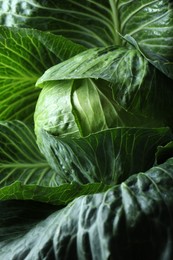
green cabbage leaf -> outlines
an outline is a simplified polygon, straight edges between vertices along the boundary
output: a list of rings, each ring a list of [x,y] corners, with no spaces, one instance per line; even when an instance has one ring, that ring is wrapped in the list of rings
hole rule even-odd
[[[167,77],[152,65],[148,63],[138,50],[125,47],[112,46],[103,48],[93,48],[80,53],[77,55],[48,69],[37,82],[37,86],[45,88],[41,94],[37,106],[38,110],[40,106],[44,109],[44,117],[50,117],[51,112],[55,119],[58,105],[64,106],[62,100],[67,98],[71,104],[72,110],[79,122],[81,121],[81,114],[85,113],[89,114],[93,121],[97,124],[94,112],[101,115],[103,110],[107,109],[106,122],[110,116],[115,125],[111,122],[107,123],[109,127],[122,126],[148,126],[152,127],[161,126],[169,126],[173,129],[173,120],[170,111],[172,109],[173,95],[172,80]],[[50,97],[51,101],[50,113],[43,108],[49,102]],[[58,98],[53,95],[60,96],[62,104],[56,105]],[[70,107],[63,111],[63,108],[61,107],[62,114],[68,113]],[[98,131],[103,128],[98,123]],[[50,116],[45,116],[47,111]],[[90,121],[84,126],[90,125]],[[63,80],[67,82],[62,83]]]
[[[56,36],[49,33],[43,33],[43,32],[31,29],[25,29],[11,28],[0,26],[0,99],[0,120],[13,120],[18,119],[26,122],[33,123],[33,115],[38,97],[40,92],[39,89],[35,88],[35,84],[38,79],[49,67],[54,65],[77,54],[85,49],[79,45],[75,44],[61,36]]]
[[[34,28],[45,31],[51,32],[55,34],[62,35],[89,48],[93,47],[115,45],[127,45],[128,40],[126,36],[133,38],[144,54],[163,72],[173,78],[172,68],[173,58],[173,5],[171,0],[146,0],[140,1],[130,0],[107,0],[109,1],[97,0],[78,1],[70,0],[66,1],[42,0],[37,0],[27,1],[19,0],[13,1],[13,5],[9,0],[4,1],[0,0],[0,24],[7,26],[12,26],[30,28]]]
[[[105,192],[92,195],[83,196],[76,199],[67,206],[61,209],[42,204],[25,202],[1,202],[0,225],[0,257],[8,259],[39,259],[40,257],[46,259],[80,259],[84,260],[93,259],[134,259],[134,255],[138,259],[170,259],[173,257],[172,244],[173,224],[172,226],[173,210],[173,160],[172,158],[162,164],[154,167],[144,173],[142,172],[132,176],[122,183],[112,188]]]
[[[20,121],[1,121],[0,124],[0,200],[32,200],[49,203],[57,205],[63,205],[82,195],[95,193],[107,190],[110,186],[100,183],[95,183],[83,185],[80,185],[75,182],[62,185],[59,185],[59,175],[54,171],[51,168],[43,156],[40,152],[36,143],[36,139],[34,134],[32,125],[28,125]],[[169,139],[170,133],[165,128],[165,132],[163,129],[163,137],[165,133],[165,140]]]
[[[55,171],[59,177],[59,181],[62,183],[67,183],[76,182],[81,184],[99,182],[110,185],[114,185],[123,181],[131,175],[140,171],[144,171],[148,169],[153,165],[155,158],[155,154],[157,147],[165,144],[172,140],[172,134],[169,128],[134,128],[121,127],[107,130],[84,137],[73,137],[69,135],[62,137],[53,135],[43,130],[39,132],[38,144],[42,152],[51,166]]]
[[[0,217],[0,259],[15,260],[64,259],[97,260],[136,260],[173,260],[173,117],[172,113],[173,93],[173,0],[83,0],[79,1],[71,0],[62,1],[46,0],[0,0]]]

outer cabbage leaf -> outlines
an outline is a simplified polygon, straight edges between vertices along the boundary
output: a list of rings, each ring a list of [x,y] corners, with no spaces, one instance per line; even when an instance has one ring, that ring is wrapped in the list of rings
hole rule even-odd
[[[173,40],[173,8],[172,1],[168,0],[163,0],[159,1],[155,0],[149,0],[137,1],[133,0],[131,1],[125,0],[121,0],[123,1],[119,1],[119,9],[121,24],[121,29],[120,33],[124,36],[127,34],[133,37],[137,41],[141,48],[144,48],[148,53],[154,53],[161,56],[165,57],[169,60],[173,60],[172,44]]]
[[[7,122],[2,121],[0,124],[0,200],[18,199],[25,200],[32,200],[50,203],[58,205],[65,204],[77,197],[78,197],[84,194],[90,194],[107,190],[110,187],[100,183],[96,183],[85,185],[80,185],[76,183],[72,183],[61,185],[58,174],[53,171],[39,151],[38,147],[37,147],[32,127],[19,121]]]
[[[141,47],[132,36],[129,35],[125,35],[123,38],[128,42],[134,46],[145,58],[147,60],[163,73],[170,78],[173,79],[173,58],[170,54],[169,57],[161,56],[160,54],[149,49],[144,46],[145,47]]]
[[[85,78],[95,78],[93,79],[101,78],[116,84],[119,84],[119,88],[132,88],[133,90],[141,85],[147,73],[148,67],[148,63],[143,57],[138,50],[126,47],[112,46],[101,48],[95,48],[89,49],[63,62],[48,69],[41,77],[37,82],[37,86],[44,86],[44,82],[58,80],[72,79]]]
[[[0,26],[0,31],[0,105],[0,120],[10,120],[17,119],[29,122],[33,122],[33,114],[38,96],[40,91],[34,87],[38,78],[42,75],[45,70],[63,60],[71,57],[84,50],[85,48],[71,42],[63,37],[41,32],[36,30],[26,29],[8,28]]]
[[[114,44],[114,41],[119,42],[120,38],[116,32],[115,23],[116,17],[114,17],[115,13],[116,3],[113,1],[95,1],[88,0],[76,1],[72,0],[60,1],[48,0],[50,1],[40,0],[24,1],[20,0],[4,1],[0,0],[1,18],[0,23],[8,26],[29,27],[47,31],[67,37],[76,42],[84,45],[88,47],[103,46]]]
[[[65,208],[58,210],[42,221],[37,224],[28,217],[28,211],[23,207],[17,210],[18,205],[12,205],[4,206],[1,202],[1,207],[0,220],[1,234],[5,236],[6,240],[1,239],[0,248],[0,257],[3,259],[17,259],[21,258],[34,259],[44,258],[45,260],[52,259],[78,259],[82,260],[95,259],[118,259],[122,260],[127,259],[131,260],[136,259],[172,259],[173,255],[172,245],[173,241],[173,227],[172,223],[173,213],[173,158],[163,164],[152,168],[145,173],[141,173],[132,176],[125,182],[103,193],[92,195],[84,196],[75,200]],[[38,211],[31,206],[33,214],[30,218],[33,219]],[[17,217],[9,213],[13,208],[17,214]],[[22,219],[26,218],[27,222],[21,220],[20,215],[23,214]],[[42,205],[41,212],[46,208]],[[48,213],[52,210],[48,208]],[[10,216],[10,226],[8,220]]]
[[[20,0],[11,0],[1,1],[0,2],[1,13],[0,16],[0,23],[8,26],[29,27],[47,31],[66,36],[72,40],[88,47],[115,45],[126,45],[128,41],[123,41],[122,36],[128,35],[135,40],[142,51],[154,65],[167,75],[173,79],[173,23],[173,3],[169,0],[146,0],[140,1],[130,0],[111,0],[107,1],[99,0],[83,0],[79,2],[74,0],[58,1],[33,0],[29,2]]]
[[[130,0],[110,0],[106,1],[100,0],[84,0],[80,1],[69,0],[65,1],[41,0],[24,1],[20,0],[8,0],[4,1],[0,0],[1,14],[1,24],[4,24],[8,26],[30,27],[53,32],[57,34],[61,34],[69,38],[86,46],[94,47],[95,46],[103,46],[115,44],[123,44],[119,34],[124,35],[128,34],[134,37],[141,45],[150,51],[157,53],[166,57],[172,57],[173,25],[173,11],[172,2],[169,0],[146,0],[140,1]]]
[[[99,182],[110,185],[114,185],[123,181],[129,176],[134,173],[147,170],[153,165],[155,157],[154,156],[158,145],[163,145],[172,140],[172,132],[167,128],[123,128],[120,127],[98,132],[85,137],[75,137],[71,135],[57,136],[51,134],[43,129],[38,132],[38,137],[37,142],[42,152],[51,166],[55,171],[59,177],[62,183],[70,183],[74,181],[81,184]]]
[[[122,36],[126,38],[127,35],[134,39],[141,50],[152,63],[169,77],[173,78],[173,49],[172,45],[173,39],[173,3],[169,0],[146,0],[140,1],[130,0],[111,0],[107,1],[99,0],[83,0],[79,2],[73,0],[63,1],[49,1],[37,0],[27,1],[15,0],[7,1],[0,1],[1,13],[1,23],[9,26],[30,27],[53,32],[57,34],[61,34],[79,43],[88,47],[113,45],[115,44],[122,45],[126,45],[128,41],[123,41]]]
[[[1,211],[0,218],[0,240],[1,246],[5,244],[6,244],[7,240],[9,242],[14,240],[15,239],[17,240],[28,232],[38,223],[46,218],[55,211],[63,207],[59,207],[48,204],[31,201],[9,200],[7,201],[1,201],[0,204]],[[0,251],[1,253],[1,248]]]

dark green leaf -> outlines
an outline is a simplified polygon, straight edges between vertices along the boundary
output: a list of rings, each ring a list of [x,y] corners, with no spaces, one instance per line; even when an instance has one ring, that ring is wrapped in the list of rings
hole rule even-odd
[[[9,201],[0,201],[0,207],[1,211],[0,216],[0,240],[1,246],[9,242],[13,242],[15,238],[16,240],[23,235],[24,235],[38,223],[46,218],[55,211],[63,207],[59,207],[43,203],[41,203],[33,201],[23,201],[15,200],[17,201],[11,200],[12,201],[7,200]],[[1,247],[0,252],[1,254],[2,250],[1,252],[2,247]]]
[[[138,43],[143,47],[153,52],[165,57],[173,56],[173,49],[172,45],[173,37],[173,6],[171,0],[146,0],[140,1],[130,0],[118,0],[120,1],[110,0],[106,1],[102,0],[84,0],[78,1],[72,0],[60,1],[48,0],[50,1],[40,0],[25,1],[17,0],[11,2],[5,1],[0,1],[1,14],[0,19],[0,23],[8,26],[29,27],[52,32],[61,35],[63,35],[77,42],[89,47],[100,46],[105,46],[115,44],[123,44],[119,33],[124,36],[124,35],[128,34],[135,38]]]
[[[145,49],[151,52],[164,57],[169,60],[173,60],[173,44],[172,46],[173,38],[173,6],[172,1],[168,0],[159,0],[161,1],[153,0],[133,1],[124,0],[120,0],[119,3],[120,9],[121,29],[120,33],[124,36],[127,34],[133,37],[138,43],[140,47]]]
[[[154,50],[148,49],[148,48],[144,46],[142,47],[138,44],[134,38],[129,35],[125,35],[123,38],[128,42],[134,46],[145,58],[147,60],[159,70],[167,76],[172,79],[173,79],[173,57],[170,55],[168,55],[168,57],[162,54],[162,57],[159,53],[152,51]],[[166,51],[165,52],[166,54]]]
[[[129,176],[140,171],[145,171],[153,165],[154,161],[154,156],[157,146],[165,144],[171,140],[172,140],[172,132],[167,128],[160,128],[156,129],[148,128],[115,128],[96,133],[85,137],[76,138],[69,135],[59,136],[55,136],[43,130],[38,131],[38,143],[42,152],[45,156],[52,167],[59,176],[62,182],[73,182],[73,181],[84,184],[85,183],[102,182],[106,184],[116,184],[122,182]]]
[[[123,40],[120,35],[124,36],[128,35],[135,40],[146,57],[158,68],[168,76],[173,78],[173,19],[173,3],[169,0],[152,0],[134,1],[122,0],[118,1],[112,0],[107,1],[99,0],[100,1],[92,0],[83,1],[78,2],[73,0],[69,0],[61,2],[39,0],[27,2],[28,1],[14,1],[12,7],[8,4],[2,4],[1,24],[4,24],[8,26],[31,27],[63,35],[77,42],[89,47],[115,45],[126,45],[127,42]]]
[[[33,216],[29,217],[25,208],[19,204],[5,206],[1,203],[0,223],[1,231],[1,237],[5,236],[6,240],[1,239],[0,248],[0,257],[3,259],[39,259],[40,257],[46,260],[51,259],[70,259],[79,260],[98,259],[117,259],[122,260],[127,259],[131,260],[138,259],[144,260],[149,259],[160,259],[169,260],[173,258],[172,244],[173,242],[173,227],[172,223],[173,213],[173,158],[165,163],[156,167],[152,168],[147,172],[131,176],[127,181],[103,193],[92,195],[84,196],[75,200],[65,208],[51,214],[48,218],[43,221],[39,221],[39,215],[37,225],[34,217],[37,213],[38,209],[31,205],[31,212],[33,212]],[[46,208],[43,204],[41,210],[46,216]],[[11,215],[13,209],[16,217]],[[48,213],[52,209],[47,209]],[[27,221],[23,220],[24,216]],[[22,213],[22,221],[20,219]],[[8,219],[10,217],[10,224]]]
[[[156,165],[160,164],[164,162],[168,159],[172,157],[173,157],[173,141],[170,142],[164,146],[159,146],[156,153],[155,163]]]

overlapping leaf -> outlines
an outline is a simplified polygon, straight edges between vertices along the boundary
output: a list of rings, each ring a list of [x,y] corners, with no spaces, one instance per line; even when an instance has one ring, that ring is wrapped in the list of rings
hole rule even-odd
[[[123,38],[125,39],[137,49],[144,57],[147,60],[159,70],[168,77],[172,79],[173,79],[173,58],[169,53],[168,57],[165,55],[160,55],[160,53],[158,52],[154,52],[150,49],[145,47],[146,46],[140,46],[137,42],[132,36],[128,35],[127,35]],[[172,41],[171,39],[171,47],[172,45],[173,39]],[[165,49],[165,53],[167,53],[166,51]],[[171,51],[172,53],[172,50]]]
[[[131,88],[133,91],[142,84],[148,69],[148,65],[146,61],[137,50],[124,47],[110,46],[111,47],[99,48],[93,48],[85,51],[75,56],[70,59],[63,62],[48,69],[38,81],[37,85],[44,83],[46,81],[62,80],[67,79],[90,78],[94,78],[96,79],[101,78],[110,82],[119,84],[119,88]]]
[[[79,88],[78,100],[92,100],[91,90],[89,92],[89,84],[95,86],[95,91],[100,92],[105,96],[114,107],[116,116],[114,122],[114,128],[116,125],[131,126],[150,126],[154,127],[159,126],[168,126],[173,127],[173,120],[170,111],[172,109],[173,95],[172,80],[161,73],[153,66],[148,64],[147,60],[142,56],[138,50],[122,47],[113,47],[99,48],[95,48],[87,50],[75,56],[70,59],[52,67],[46,71],[43,75],[37,82],[37,86],[45,87],[49,88],[49,93],[45,92],[53,99],[50,89],[55,86],[54,92],[58,95],[58,88],[61,88],[62,83],[54,82],[56,81],[80,79],[85,79],[90,78],[96,80],[92,81],[83,80],[83,83],[74,83],[81,86]],[[93,110],[93,104],[84,109],[84,103],[80,105],[86,114],[90,106],[93,111],[97,111],[95,107]],[[102,79],[107,81],[101,81],[96,79]],[[82,97],[83,92],[87,93]],[[73,103],[73,93],[71,97]],[[121,124],[116,122],[121,120]],[[101,104],[106,102],[99,101]],[[71,86],[72,82],[68,84]],[[62,97],[63,94],[59,93]],[[84,86],[88,84],[88,87]],[[56,112],[51,111],[55,114]],[[64,100],[66,99],[64,95]],[[96,102],[94,106],[96,107]]]
[[[136,1],[122,0],[118,1],[114,0],[105,1],[101,0],[73,1],[75,0],[59,1],[45,1],[41,0],[23,1],[20,0],[14,1],[12,5],[10,0],[2,1],[0,1],[1,13],[1,23],[10,26],[14,25],[19,26],[37,28],[43,30],[50,31],[57,34],[61,34],[75,41],[91,47],[98,46],[105,46],[115,44],[122,44],[122,40],[118,33],[124,36],[128,34],[135,38],[142,48],[168,58],[172,57],[173,26],[173,6],[171,0],[150,0]]]
[[[156,164],[165,160],[172,155],[172,142],[162,147],[173,138],[169,128],[116,128],[89,135],[91,129],[97,132],[95,125],[99,123],[99,118],[94,122],[95,117],[90,118],[92,110],[91,105],[88,114],[86,108],[92,104],[94,108],[93,115],[99,114],[105,121],[106,128],[110,128],[106,117],[113,112],[103,113],[102,108],[116,103],[114,114],[121,119],[131,115],[125,123],[132,126],[136,124],[135,117],[139,118],[142,126],[146,124],[157,126],[170,125],[173,129],[172,108],[173,98],[172,81],[165,76],[173,77],[172,67],[173,55],[173,5],[171,0],[146,0],[140,1],[118,0],[55,1],[33,0],[29,1],[15,0],[0,0],[0,23],[7,26],[30,27],[63,35],[88,47],[115,45],[124,45],[128,47],[110,47],[103,49],[93,49],[48,71],[45,80],[66,80],[67,85],[74,81],[69,97],[72,118],[76,120],[78,127],[85,129],[84,138],[74,138],[49,133],[49,123],[47,128],[40,126],[39,132],[41,140],[40,146],[54,170],[53,171],[38,150],[32,128],[19,121],[0,122],[0,200],[16,199],[40,201],[58,205],[66,204],[75,198],[85,194],[103,192],[99,194],[84,196],[75,200],[65,208],[56,212],[45,220],[40,222],[55,210],[47,205],[25,202],[26,206],[21,202],[0,202],[0,258],[5,259],[86,259],[152,259],[172,259],[173,227],[172,223],[173,213],[173,159],[156,166],[145,173],[140,173],[132,176],[122,183],[129,175],[146,170],[154,163],[156,150]],[[39,90],[32,87],[45,70],[53,65],[85,50],[62,37],[27,29],[5,28],[1,27],[0,32],[0,120],[20,119],[31,122]],[[59,118],[62,122],[61,131],[70,127],[69,117],[65,118],[63,114]],[[102,97],[97,103],[89,97],[89,92],[93,94],[100,92]],[[102,192],[110,187],[102,183],[121,183],[108,191]],[[163,72],[166,76],[148,64],[146,59]],[[77,88],[78,82],[83,82],[82,88]],[[68,104],[62,99],[64,106],[62,113]],[[51,86],[46,82],[45,90]],[[61,84],[56,82],[54,90]],[[97,106],[101,99],[101,104],[98,111]],[[85,117],[89,123],[86,128]],[[83,93],[80,101],[80,89]],[[125,114],[119,114],[121,108]],[[49,100],[48,105],[55,105]],[[91,123],[96,124],[90,129]],[[78,184],[92,182],[85,185]]]
[[[139,45],[150,53],[154,53],[158,55],[162,56],[168,59],[168,60],[172,60],[173,56],[172,48],[173,36],[173,6],[170,0],[160,0],[162,1],[152,0],[136,1],[120,0],[119,3],[119,11],[121,23],[121,29],[120,33],[124,36],[127,34],[133,37],[137,41]]]
[[[32,128],[19,121],[7,122],[0,121],[0,200],[15,199],[30,200],[30,199],[38,201],[47,202],[54,204],[65,204],[75,198],[84,194],[93,193],[105,190],[109,187],[100,183],[96,183],[89,185],[81,186],[75,183],[60,185],[59,174],[54,172],[40,153],[36,144],[35,137]]]
[[[37,141],[40,142],[40,130],[43,129],[56,136],[65,136],[69,135],[73,137],[77,137],[86,136],[103,130],[120,126],[125,126],[129,125],[134,126],[140,126],[145,124],[143,117],[135,117],[135,115],[128,113],[129,112],[121,107],[113,98],[112,91],[106,82],[101,82],[103,81],[96,82],[89,79],[82,79],[80,80],[72,80],[48,82],[40,94],[36,107],[34,116],[35,126],[35,130],[37,137]]]
[[[145,171],[153,165],[155,157],[154,156],[158,145],[166,144],[170,140],[172,140],[172,132],[167,128],[147,128],[116,128],[98,132],[85,137],[78,138],[72,137],[69,135],[61,137],[53,135],[43,130],[39,132],[39,145],[41,150],[54,170],[58,173],[61,181],[70,183],[74,181],[83,184],[88,183],[99,182],[112,185],[119,183],[126,179],[129,176],[140,171]]]
[[[6,205],[0,204],[3,209],[0,214],[1,237],[4,235],[6,239],[1,239],[0,248],[0,257],[10,259],[15,256],[17,258],[37,259],[41,255],[45,260],[52,259],[81,259],[85,260],[92,259],[134,259],[134,255],[138,259],[172,259],[173,255],[172,247],[173,239],[173,227],[172,223],[173,213],[173,158],[163,164],[152,168],[147,172],[131,176],[127,181],[103,193],[85,196],[77,199],[65,208],[53,213],[43,221],[36,220],[34,217],[38,211],[39,204],[30,206],[34,216],[29,217],[25,207],[21,203],[10,205],[10,202]],[[44,214],[46,217],[46,206],[40,205]],[[14,209],[15,215],[9,214]],[[53,209],[48,208],[49,215]],[[20,220],[21,213],[23,221]],[[17,226],[17,235],[16,232],[16,224]]]
[[[35,28],[66,36],[74,41],[90,47],[98,46],[119,45],[126,45],[128,41],[124,41],[120,35],[124,36],[129,35],[134,38],[142,51],[152,63],[169,77],[173,78],[173,49],[172,45],[173,39],[173,5],[170,0],[163,0],[159,1],[155,0],[133,1],[123,0],[117,1],[113,0],[105,1],[101,0],[97,1],[95,0],[79,1],[70,0],[61,2],[59,1],[46,1],[40,0],[27,2],[19,0],[15,1],[8,1],[0,1],[0,6],[1,10],[0,17],[0,23],[8,26],[29,27]]]

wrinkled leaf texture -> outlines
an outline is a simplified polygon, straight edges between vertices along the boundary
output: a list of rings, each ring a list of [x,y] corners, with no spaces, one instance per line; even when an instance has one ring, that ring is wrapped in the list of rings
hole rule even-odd
[[[22,203],[12,204],[0,203],[4,210],[0,214],[0,219],[1,237],[4,235],[6,239],[1,239],[0,248],[0,257],[3,259],[37,259],[44,258],[45,260],[52,259],[78,259],[82,260],[95,259],[139,259],[143,260],[150,259],[160,259],[169,260],[173,258],[172,243],[173,228],[172,224],[173,210],[173,159],[170,159],[163,164],[156,166],[146,172],[131,176],[129,179],[104,193],[84,196],[75,200],[66,207],[55,212],[41,222],[36,218],[37,214],[29,215]],[[33,213],[38,211],[39,203],[36,207],[33,203],[29,208]],[[40,205],[41,210],[46,218],[46,205]],[[14,215],[8,215],[13,210],[16,214],[17,220]],[[49,213],[55,209],[48,208]],[[22,215],[22,222],[18,221]]]
[[[172,180],[173,158],[161,165],[158,165],[146,172],[131,176],[129,179],[104,193],[84,196],[75,200],[71,204],[47,217],[51,212],[57,210],[47,205],[24,202],[1,202],[0,225],[0,258],[5,259],[51,259],[100,259],[150,259],[169,260],[173,258],[172,245],[172,212],[173,198],[172,189],[173,185]],[[135,48],[152,63],[171,78],[173,54],[172,48],[173,36],[173,20],[172,1],[168,0],[157,1],[153,0],[135,1],[122,0],[118,1],[89,0],[80,2],[71,0],[65,1],[12,1],[4,1],[0,0],[0,21],[2,25],[10,26],[35,28],[66,36],[76,42],[88,47],[108,46],[113,44],[128,46],[128,41],[124,41],[122,36],[129,35],[134,39],[137,44]],[[39,90],[31,91],[36,81],[46,69],[64,59],[60,59],[53,47],[58,46],[57,37],[40,33],[39,40],[34,31],[14,29],[1,28],[0,41],[0,60],[3,72],[0,77],[3,109],[0,113],[0,120],[22,119],[31,122],[34,105],[32,101],[37,99]],[[29,151],[35,144],[19,140],[20,136],[16,136],[18,143],[14,142],[11,133],[12,129],[7,130],[9,135],[2,138],[1,151],[3,162],[3,172],[5,173],[4,163],[8,162],[13,163],[17,161],[18,169],[23,174],[26,169],[18,160],[20,146],[23,146],[28,155],[23,154],[23,159],[31,160],[33,152]],[[2,198],[6,193],[6,198],[31,199],[45,198],[44,202],[54,203],[57,198],[57,194],[53,192],[53,200],[50,194],[50,190],[40,196],[39,189],[34,189],[38,196],[33,195],[33,186],[23,179],[29,187],[25,192],[20,182],[11,183],[15,169],[4,175],[2,181],[10,184],[6,190],[1,189]],[[162,119],[166,113],[171,123],[171,114],[169,108],[172,92],[169,87],[172,83],[160,74],[155,82],[165,81],[164,85],[156,83],[152,91],[154,92],[152,101],[161,105]],[[11,106],[13,110],[8,106],[15,102],[9,94],[9,90],[16,93],[15,98],[18,102],[23,94],[27,95],[27,100],[23,100],[22,107]],[[11,129],[11,123],[3,123],[1,127],[1,136],[5,134],[3,129],[9,124]],[[128,96],[133,94],[127,92],[124,104],[129,108]],[[158,152],[157,157],[169,150],[168,146]],[[160,67],[160,61],[167,61],[168,66]],[[23,104],[29,104],[29,113],[24,108]],[[126,88],[122,93],[116,91],[120,98],[126,92]],[[72,55],[68,55],[66,59],[84,50],[80,49]],[[36,148],[37,156],[46,163]],[[20,95],[12,88],[12,84],[19,90]],[[161,101],[162,94],[168,105]],[[26,133],[33,138],[29,128]],[[23,54],[23,50],[27,51],[27,59]],[[148,95],[144,92],[143,96],[147,101]],[[49,38],[46,43],[50,47],[44,46],[44,41]],[[38,54],[37,43],[42,52]],[[17,188],[21,192],[17,198]],[[33,176],[33,168],[29,175]],[[155,80],[155,70],[152,78]],[[14,157],[14,147],[17,152]],[[80,188],[75,184],[75,190]],[[67,197],[62,201],[68,202]],[[17,51],[14,53],[13,45]],[[148,114],[152,111],[149,107]],[[40,222],[40,219],[48,218]],[[164,91],[166,86],[168,91]],[[47,196],[49,192],[49,201]],[[164,123],[168,122],[167,118]]]

